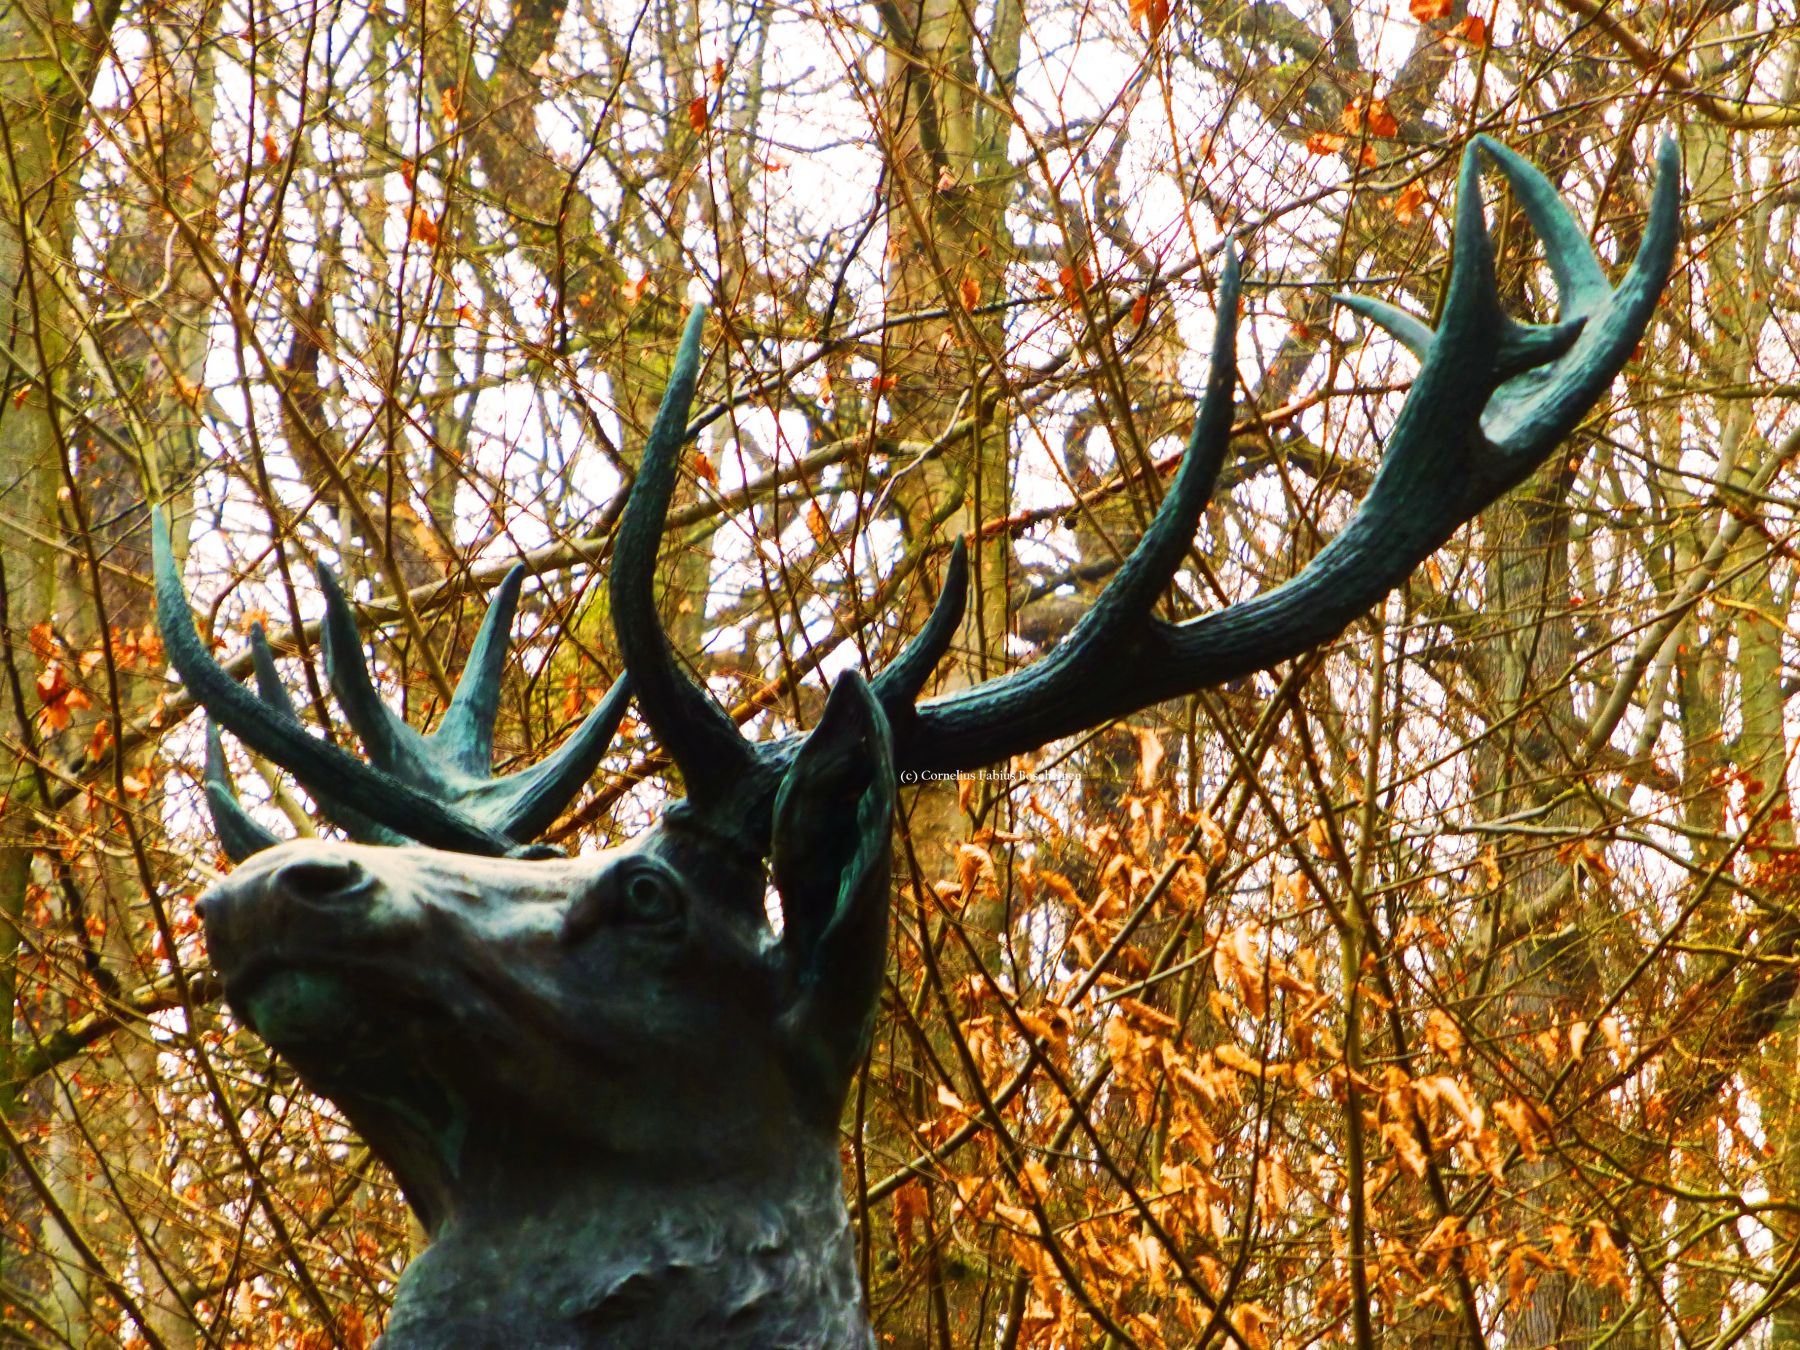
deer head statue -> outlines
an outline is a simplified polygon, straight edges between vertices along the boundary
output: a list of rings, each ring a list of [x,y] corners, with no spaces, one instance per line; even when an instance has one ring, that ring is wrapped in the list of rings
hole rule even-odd
[[[1233,259],[1222,270],[1209,382],[1184,461],[1141,541],[1067,640],[1038,662],[975,688],[915,701],[958,626],[967,586],[963,551],[952,552],[938,607],[914,641],[874,679],[842,675],[810,733],[756,745],[681,668],[656,618],[651,580],[697,376],[703,315],[692,315],[615,539],[610,602],[626,676],[559,751],[533,769],[488,777],[498,686],[521,570],[500,585],[454,700],[430,736],[417,733],[375,697],[349,605],[327,571],[322,645],[331,687],[369,756],[365,763],[305,730],[259,631],[252,637],[259,693],[248,692],[214,663],[195,630],[160,517],[155,528],[158,609],[172,663],[215,722],[294,774],[356,843],[278,842],[240,807],[227,778],[217,730],[209,724],[207,789],[222,842],[243,864],[202,902],[207,941],[232,1009],[352,1121],[395,1173],[434,1242],[403,1276],[384,1342],[394,1350],[614,1346],[838,1347],[869,1344],[839,1173],[839,1112],[865,1049],[883,977],[896,773],[980,767],[1177,695],[1273,666],[1337,635],[1477,513],[1531,473],[1576,426],[1638,345],[1672,265],[1679,219],[1677,152],[1665,142],[1640,252],[1615,288],[1548,180],[1513,152],[1482,138],[1463,157],[1451,274],[1437,328],[1372,299],[1343,299],[1414,352],[1422,364],[1367,495],[1346,527],[1295,577],[1247,602],[1176,625],[1151,612],[1185,558],[1230,442],[1239,282]],[[681,772],[688,795],[628,846],[570,859],[533,845],[594,769],[630,698]],[[1561,298],[1555,323],[1528,326],[1501,312],[1477,179],[1483,155],[1500,169],[1542,240]],[[781,900],[779,932],[765,917],[770,882]]]

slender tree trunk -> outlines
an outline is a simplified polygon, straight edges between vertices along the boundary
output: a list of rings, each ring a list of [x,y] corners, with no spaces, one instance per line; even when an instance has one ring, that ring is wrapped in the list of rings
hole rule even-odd
[[[0,204],[0,487],[6,504],[0,526],[0,590],[4,590],[4,630],[0,635],[0,734],[9,750],[0,777],[0,990],[0,1110],[14,1123],[29,1106],[17,1091],[20,998],[39,998],[41,989],[20,979],[21,931],[34,881],[33,852],[39,841],[37,817],[46,783],[37,758],[35,682],[43,666],[28,637],[34,628],[51,620],[55,581],[60,410],[51,401],[67,388],[68,312],[51,274],[66,267],[74,208],[63,158],[78,95],[65,84],[63,53],[51,48],[52,34],[75,32],[68,3],[0,2],[0,106]],[[0,1279],[33,1293],[46,1289],[47,1268],[22,1260],[11,1231],[0,1238]],[[0,1206],[37,1232],[42,1217],[26,1191],[15,1159],[8,1157],[0,1174]]]

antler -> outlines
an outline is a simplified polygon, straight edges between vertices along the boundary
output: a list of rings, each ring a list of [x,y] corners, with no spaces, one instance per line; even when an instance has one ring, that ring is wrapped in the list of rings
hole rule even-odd
[[[895,768],[950,770],[985,765],[1172,697],[1268,668],[1332,638],[1405,578],[1463,524],[1532,472],[1576,426],[1637,347],[1671,269],[1679,228],[1679,158],[1673,140],[1664,140],[1643,243],[1624,280],[1614,288],[1548,179],[1516,153],[1478,136],[1462,157],[1449,289],[1439,328],[1370,298],[1337,298],[1393,335],[1423,361],[1370,489],[1347,526],[1293,579],[1246,602],[1176,625],[1150,612],[1185,558],[1230,444],[1240,277],[1236,256],[1226,257],[1207,389],[1181,469],[1142,539],[1088,613],[1055,652],[1026,669],[915,707],[914,700],[955,634],[967,598],[966,554],[959,542],[928,624],[870,687],[892,726]],[[252,748],[289,768],[348,829],[380,838],[382,829],[449,850],[508,854],[549,823],[602,756],[627,701],[623,680],[555,757],[509,779],[486,778],[502,645],[522,576],[517,569],[500,588],[456,697],[434,736],[419,736],[374,696],[348,604],[327,571],[325,649],[332,686],[375,763],[367,765],[306,732],[277,683],[260,633],[253,637],[262,696],[251,695],[214,664],[196,636],[159,515],[154,522],[158,604],[172,660],[201,703]],[[691,314],[616,535],[610,593],[619,646],[640,710],[685,777],[693,806],[755,847],[765,844],[780,776],[799,754],[804,736],[754,746],[677,660],[656,613],[652,575],[697,381],[705,310]],[[1478,180],[1482,154],[1505,174],[1545,247],[1561,300],[1557,323],[1520,324],[1501,310]],[[225,838],[260,847],[270,838],[237,807],[216,752],[209,757],[209,792]]]
[[[272,654],[259,624],[250,637],[259,693],[253,695],[214,662],[195,629],[171,549],[167,521],[159,510],[152,515],[152,543],[158,615],[170,660],[209,716],[206,786],[221,842],[235,860],[275,843],[277,838],[243,811],[227,773],[215,719],[258,753],[283,766],[312,793],[325,814],[358,838],[375,843],[415,842],[453,851],[499,856],[541,852],[528,843],[548,827],[596,769],[623,717],[631,693],[621,677],[572,736],[551,756],[527,769],[495,779],[488,773],[506,643],[525,573],[523,565],[511,569],[494,596],[453,699],[434,732],[421,735],[379,700],[370,679],[351,609],[334,575],[321,564],[317,573],[327,602],[322,641],[329,683],[371,758],[367,763],[308,732],[277,676]]]
[[[1449,294],[1438,328],[1381,302],[1354,297],[1338,299],[1393,334],[1424,363],[1387,442],[1381,469],[1350,522],[1295,578],[1244,603],[1177,625],[1149,612],[1181,562],[1211,493],[1229,441],[1238,286],[1236,259],[1226,261],[1208,388],[1183,464],[1144,537],[1086,616],[1051,655],[1015,673],[916,707],[882,699],[893,726],[897,768],[950,770],[987,764],[1179,695],[1273,666],[1329,640],[1401,582],[1464,523],[1530,474],[1578,424],[1637,347],[1672,267],[1679,226],[1679,156],[1673,140],[1662,141],[1650,213],[1638,254],[1620,286],[1611,288],[1587,240],[1546,178],[1525,159],[1485,137],[1476,137],[1462,157]],[[1504,173],[1545,246],[1561,299],[1559,321],[1542,327],[1513,321],[1500,307],[1478,179],[1482,153]]]
[[[729,715],[680,667],[655,609],[654,567],[677,472],[679,451],[688,438],[687,421],[698,373],[705,308],[697,305],[688,316],[672,372],[615,536],[609,596],[618,644],[639,708],[660,743],[682,771],[690,801],[702,809],[734,802],[771,804],[780,769],[799,751],[800,738],[759,745],[746,741]],[[955,636],[967,596],[967,554],[960,541],[952,551],[937,603],[922,630],[871,683],[884,710],[910,707]],[[767,822],[755,817],[740,823],[751,836],[763,833]]]

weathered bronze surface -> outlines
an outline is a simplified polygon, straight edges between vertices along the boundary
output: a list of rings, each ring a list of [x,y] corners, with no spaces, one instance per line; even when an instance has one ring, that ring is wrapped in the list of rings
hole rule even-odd
[[[1225,262],[1209,385],[1183,465],[1141,542],[1067,640],[1044,659],[1009,676],[920,705],[914,701],[958,626],[967,588],[963,551],[953,553],[937,611],[906,651],[873,681],[843,675],[810,734],[754,745],[680,667],[656,619],[651,578],[698,372],[703,313],[692,317],[616,538],[610,600],[627,675],[562,749],[539,766],[499,780],[487,776],[504,645],[522,573],[501,586],[453,704],[431,737],[418,734],[375,698],[349,608],[328,573],[325,654],[331,685],[370,757],[360,761],[306,732],[257,633],[258,695],[217,667],[195,632],[161,520],[156,525],[158,609],[173,664],[216,721],[294,774],[356,843],[279,843],[238,805],[210,726],[207,789],[226,850],[249,860],[203,901],[208,942],[233,1010],[345,1112],[398,1177],[434,1243],[404,1274],[383,1344],[393,1350],[583,1347],[839,1347],[869,1344],[838,1167],[839,1114],[868,1040],[884,968],[895,773],[979,767],[1181,693],[1271,667],[1337,635],[1478,512],[1536,469],[1587,413],[1637,346],[1668,276],[1678,235],[1678,163],[1672,142],[1662,145],[1653,204],[1636,261],[1615,289],[1547,179],[1511,151],[1479,137],[1463,158],[1451,280],[1439,327],[1355,296],[1343,302],[1393,334],[1423,362],[1368,494],[1349,523],[1297,577],[1248,602],[1175,626],[1151,613],[1184,558],[1230,443],[1238,289],[1236,261]],[[629,847],[568,860],[533,846],[603,755],[630,696],[681,771],[690,795]],[[1562,304],[1556,324],[1525,326],[1500,311],[1477,180],[1482,155],[1502,171],[1545,245]],[[782,907],[780,934],[765,920],[765,882],[772,879]]]

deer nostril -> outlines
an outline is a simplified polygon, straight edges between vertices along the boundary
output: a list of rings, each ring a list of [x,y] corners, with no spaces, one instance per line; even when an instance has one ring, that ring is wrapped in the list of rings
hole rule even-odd
[[[369,891],[370,876],[361,866],[349,860],[330,858],[290,862],[281,867],[271,879],[271,886],[297,899],[319,905],[343,905],[363,899]]]

